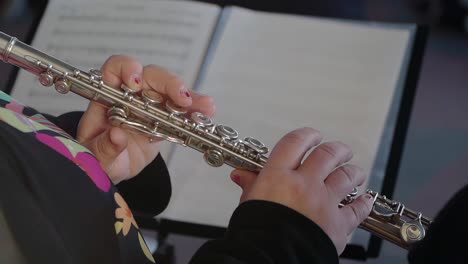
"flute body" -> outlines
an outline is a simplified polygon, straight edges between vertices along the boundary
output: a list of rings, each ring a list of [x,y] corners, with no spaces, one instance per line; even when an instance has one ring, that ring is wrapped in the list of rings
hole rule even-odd
[[[96,101],[108,107],[108,120],[113,125],[131,129],[148,136],[150,140],[159,138],[191,148],[202,153],[205,160],[210,166],[217,167],[226,164],[234,168],[240,168],[252,171],[261,171],[267,160],[268,148],[260,141],[254,138],[248,137],[240,139],[237,131],[229,126],[221,124],[215,124],[209,117],[197,112],[188,114],[187,110],[169,101],[164,101],[162,96],[152,91],[145,91],[137,93],[123,86],[119,89],[111,87],[103,82],[101,72],[95,68],[85,72],[65,62],[44,53],[0,31],[0,56],[3,61],[21,68],[37,76],[40,83],[45,86],[54,86],[58,93],[66,94],[70,91],[89,100]],[[389,199],[385,196],[371,190],[366,191],[374,197],[373,207],[369,216],[361,223],[359,227],[404,249],[408,249],[412,244],[423,239],[432,221],[420,213],[407,208],[402,203]],[[357,194],[355,189],[338,206],[343,206],[353,201]]]

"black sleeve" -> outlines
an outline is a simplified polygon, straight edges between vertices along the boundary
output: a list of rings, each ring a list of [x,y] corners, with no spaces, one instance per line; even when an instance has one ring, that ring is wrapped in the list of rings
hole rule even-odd
[[[209,241],[202,246],[191,259],[190,264],[212,263],[235,264],[244,264],[248,263],[257,264],[283,263],[292,264],[306,263],[310,264],[325,263],[329,264],[338,263],[338,257],[337,252],[332,242],[319,226],[304,216],[289,208],[279,204],[265,201],[249,201],[241,204],[233,213],[225,236],[221,239]]]
[[[468,263],[468,252],[467,248],[468,228],[468,185],[456,193],[445,205],[442,209],[436,216],[433,222],[429,228],[425,237],[422,241],[410,248],[408,255],[409,264],[426,264],[437,263],[464,264]]]
[[[137,211],[141,214],[152,216],[160,214],[167,206],[170,200],[172,191],[169,173],[165,162],[160,154],[135,177],[127,181],[123,181],[116,186],[127,202],[130,208]]]
[[[120,194],[124,197],[130,208],[142,214],[155,216],[162,212],[166,208],[171,196],[171,185],[169,173],[166,164],[161,155],[159,155],[135,177],[127,181],[123,181],[116,185]],[[76,138],[77,131],[79,122],[84,112],[80,111],[76,111],[63,114],[57,117],[46,114],[42,114],[49,120],[69,134],[74,138]]]

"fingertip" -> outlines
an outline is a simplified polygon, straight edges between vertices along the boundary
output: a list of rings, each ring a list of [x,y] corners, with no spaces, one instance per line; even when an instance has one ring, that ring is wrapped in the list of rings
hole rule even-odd
[[[240,185],[241,180],[239,179],[242,178],[246,175],[247,172],[243,170],[239,169],[235,169],[230,173],[230,177],[232,181],[239,185]]]
[[[257,173],[251,171],[236,169],[231,173],[231,177],[232,181],[239,185],[243,190],[250,188],[250,187],[254,182],[257,177]]]
[[[216,106],[214,102],[214,98],[210,96],[203,96],[203,105],[207,106],[206,107],[205,114],[211,117],[215,114],[216,108]]]
[[[131,90],[136,91],[140,91],[142,88],[142,82],[143,84],[142,76],[141,72],[133,72],[135,73],[131,73],[130,76],[127,76],[125,81],[124,82]]]
[[[192,101],[192,96],[191,94],[185,86],[185,85],[182,84],[180,87],[176,88],[168,88],[168,90],[178,90],[178,93],[169,93],[169,97],[177,104],[183,107],[188,107],[192,105],[193,99]]]
[[[181,97],[182,98],[188,99],[192,100],[192,95],[190,91],[188,90],[184,84],[182,84],[181,86],[180,84],[179,90],[179,94]]]
[[[230,175],[232,178],[233,175],[240,174],[242,171],[239,169],[233,169],[235,170],[231,171]]]
[[[366,215],[369,215],[372,210],[375,200],[373,196],[369,194],[366,194],[362,196],[364,201],[365,202],[367,211],[366,210]]]
[[[364,194],[359,196],[351,203],[346,205],[339,210],[343,213],[343,217],[348,220],[346,224],[348,233],[349,234],[367,218],[370,214],[372,210],[374,202],[374,197],[368,194]]]
[[[105,82],[111,86],[118,88],[123,83],[131,89],[136,91],[140,90],[142,85],[143,81],[142,75],[143,69],[142,65],[134,58],[130,56],[124,55],[111,55],[106,61],[101,68],[102,73],[104,82]]]
[[[233,182],[242,188],[241,180],[241,176],[238,174],[231,174],[231,176],[230,177]]]
[[[370,213],[373,207],[374,199],[373,195],[367,194],[361,194],[353,203],[356,209],[356,207],[358,207],[356,211],[354,212],[358,212],[357,219],[359,223],[366,219],[367,217]]]
[[[197,94],[196,92],[192,92],[193,102],[191,107],[193,111],[197,111],[200,112],[209,117],[213,117],[216,111],[216,106],[215,106],[213,97],[204,95]]]
[[[204,104],[210,105],[214,105],[214,98],[212,96],[206,95],[200,95],[200,99],[202,100]]]
[[[131,63],[131,64],[122,66],[121,74],[122,82],[123,82],[122,86],[126,86],[127,87],[122,87],[125,91],[126,89],[125,88],[129,89],[132,91],[138,92],[138,91],[142,90],[143,86],[142,67],[139,63],[135,62]]]
[[[231,173],[231,175],[237,174],[242,176],[249,175],[255,175],[255,173],[251,171],[243,169],[237,168],[238,169],[234,169]]]
[[[213,117],[216,111],[216,107],[217,106],[213,105],[211,106],[206,109],[204,109],[202,110],[205,115],[211,118]]]

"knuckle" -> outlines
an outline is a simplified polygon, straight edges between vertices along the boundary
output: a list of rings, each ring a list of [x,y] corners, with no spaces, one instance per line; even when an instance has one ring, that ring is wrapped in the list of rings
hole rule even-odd
[[[300,129],[298,129],[304,131],[306,133],[311,134],[315,134],[320,135],[320,131],[316,129],[308,127],[304,127]]]
[[[330,158],[334,159],[344,157],[342,156],[352,155],[351,148],[347,145],[341,142],[337,141],[335,142],[327,142],[322,144],[317,147],[317,151],[321,152],[321,153]]]
[[[304,135],[300,132],[300,131],[296,130],[289,133],[284,137],[284,141],[294,144],[297,143],[302,143],[305,139]]]
[[[322,135],[320,131],[316,129],[308,127],[304,127],[300,130],[309,137],[314,137],[321,140],[322,139]]]
[[[175,89],[178,90],[185,85],[184,81],[178,76],[173,74],[169,72],[165,72],[166,76],[167,76],[165,79],[165,85],[167,90]]]
[[[108,73],[112,73],[113,75],[118,76],[120,77],[123,73],[124,72],[132,71],[136,70],[140,71],[142,67],[138,60],[135,58],[128,55],[116,54],[109,56],[102,66],[101,67],[101,71],[102,71],[104,75]]]
[[[109,56],[107,60],[107,62],[111,62],[116,60],[120,60],[121,58],[125,56],[126,55],[118,54],[114,54],[110,56]]]
[[[321,135],[319,131],[312,128],[310,128],[304,127],[306,128],[297,129],[285,135],[284,140],[293,143],[302,143],[308,139],[306,138],[313,137],[321,137]]]
[[[316,150],[321,153],[332,158],[338,157],[339,151],[337,144],[333,142],[326,142],[328,143],[324,143],[318,146]]]
[[[104,62],[101,67],[101,71],[106,72],[108,71],[110,67],[111,67],[116,63],[122,59],[120,58],[124,55],[117,54],[116,54],[109,56]]]
[[[170,87],[174,87],[178,88],[184,86],[185,86],[185,82],[179,77],[173,74],[169,73],[168,72],[169,77],[167,81],[167,85]]]
[[[128,55],[122,54],[114,54],[110,56],[107,61],[110,62],[119,62],[132,61],[136,60],[136,59]]]
[[[164,70],[161,66],[154,64],[149,64],[143,67],[144,72],[160,72],[164,71]]]
[[[338,168],[341,172],[342,175],[344,175],[345,179],[349,182],[351,186],[354,186],[359,183],[357,183],[358,179],[358,175],[360,175],[362,170],[358,167],[354,165],[348,164],[347,164]]]

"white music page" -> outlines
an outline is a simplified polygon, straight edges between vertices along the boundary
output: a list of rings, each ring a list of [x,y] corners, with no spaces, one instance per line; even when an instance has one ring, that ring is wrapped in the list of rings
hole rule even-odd
[[[339,140],[349,144],[354,152],[353,162],[370,172],[373,168],[380,143],[386,140],[382,136],[396,91],[405,77],[405,62],[411,37],[410,30],[404,28],[343,21],[263,13],[234,7],[226,19],[226,24],[198,90],[214,97],[217,109],[213,122],[230,126],[238,131],[241,138],[250,136],[264,142],[271,149],[285,133],[301,127],[312,127],[321,131],[326,141]],[[182,221],[225,227],[238,203],[241,192],[239,187],[232,183],[229,176],[232,168],[226,165],[217,169],[206,165],[200,152],[177,146],[171,159],[170,168],[173,184],[173,199],[162,217]],[[371,177],[383,177],[383,166],[373,171]],[[367,187],[367,182],[359,191]]]
[[[100,68],[108,57],[115,54],[123,54],[135,57],[144,65],[151,64],[156,64],[174,72],[184,80],[188,87],[192,87],[196,79],[220,11],[218,6],[187,1],[141,0],[50,0],[32,43],[33,47],[85,71],[91,68]],[[43,112],[55,115],[70,111],[85,110],[88,104],[87,100],[71,93],[64,95],[58,93],[51,87],[43,87],[37,81],[37,77],[21,68],[11,94],[20,101]]]

